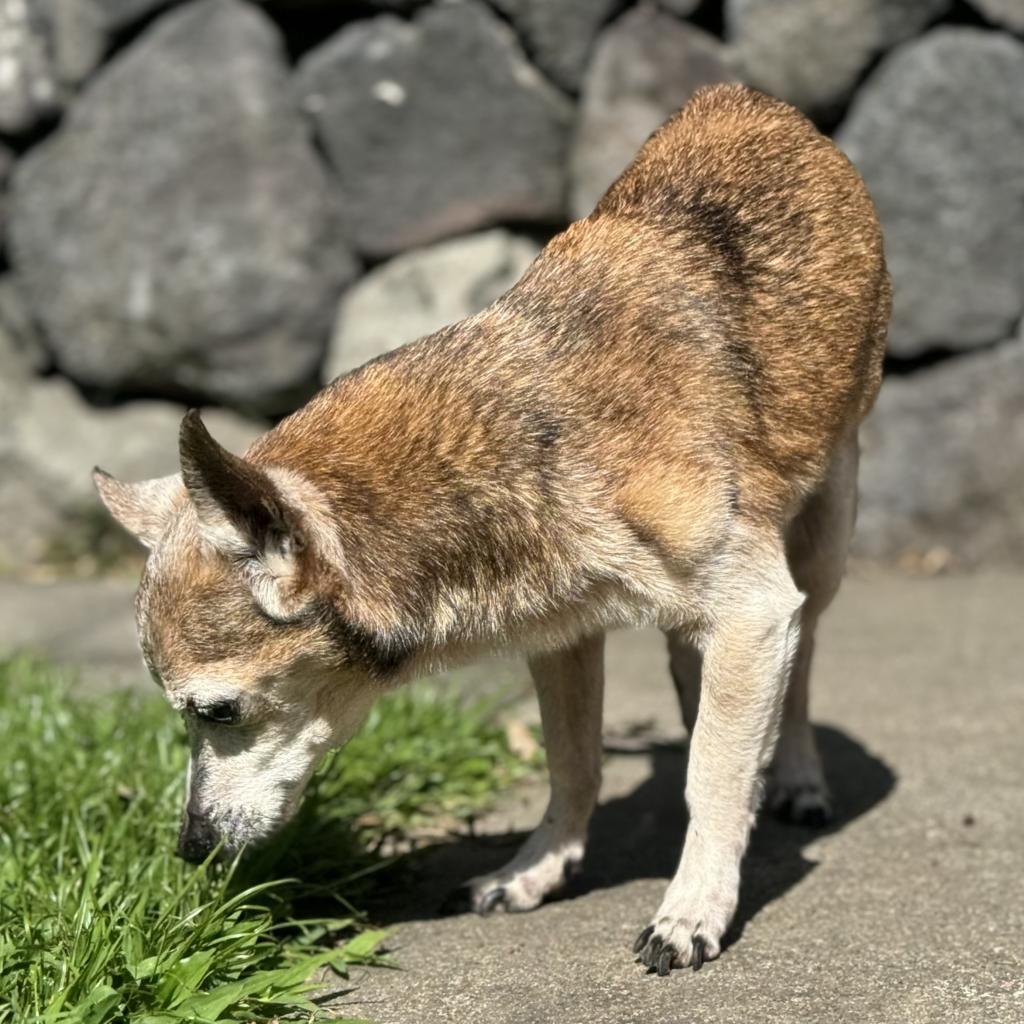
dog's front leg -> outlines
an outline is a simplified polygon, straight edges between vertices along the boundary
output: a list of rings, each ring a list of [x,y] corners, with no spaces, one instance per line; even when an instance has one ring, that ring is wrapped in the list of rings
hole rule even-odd
[[[502,870],[469,882],[471,906],[481,914],[497,910],[524,911],[537,907],[548,895],[558,890],[580,866],[585,846],[588,822],[599,795],[601,769],[601,735],[603,692],[603,636],[584,638],[570,649],[532,658],[529,664],[539,698],[551,787],[550,799],[543,820],[515,856]]]
[[[787,671],[797,640],[801,596],[795,588],[781,554],[752,578],[730,579],[727,598],[717,604],[703,646],[703,683],[700,708],[690,746],[686,795],[690,821],[681,862],[652,923],[639,936],[634,948],[646,965],[665,975],[674,966],[699,968],[703,962],[716,957],[738,901],[740,867],[761,796],[761,776],[769,764],[776,737]]]

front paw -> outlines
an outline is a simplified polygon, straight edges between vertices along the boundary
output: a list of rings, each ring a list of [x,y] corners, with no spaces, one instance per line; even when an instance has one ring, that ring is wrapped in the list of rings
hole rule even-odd
[[[638,960],[661,976],[667,976],[673,967],[683,968],[690,967],[694,970],[700,970],[704,963],[717,958],[720,952],[720,941],[705,930],[702,924],[662,917],[642,931],[633,946],[633,952],[638,955]]]
[[[561,890],[570,878],[579,873],[583,849],[577,843],[545,853],[535,860],[517,859],[500,871],[473,879],[456,891],[446,905],[447,910],[470,910],[482,915],[498,912],[525,912],[536,908],[549,896]]]

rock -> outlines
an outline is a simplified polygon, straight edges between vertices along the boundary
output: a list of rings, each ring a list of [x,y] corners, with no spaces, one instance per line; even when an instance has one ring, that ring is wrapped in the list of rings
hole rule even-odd
[[[702,85],[734,80],[723,46],[709,34],[681,22],[647,2],[626,13],[602,33],[584,83],[579,120],[571,157],[571,215],[585,217],[651,134]]]
[[[83,81],[100,63],[109,43],[110,29],[96,5],[97,0],[40,0],[49,40],[53,73],[59,82],[67,86],[73,86]]]
[[[169,6],[175,0],[87,0],[98,13],[108,31],[121,30],[139,21],[163,7]],[[73,0],[78,4],[82,0]]]
[[[51,360],[40,332],[9,274],[0,277],[0,348],[5,349],[8,356],[6,363],[0,358],[0,375],[7,373],[5,367],[11,367],[15,358],[24,371],[20,376],[25,377],[45,372],[51,368]]]
[[[326,366],[327,380],[350,370],[382,354],[482,310],[515,283],[540,251],[538,243],[499,228],[405,253],[368,273],[364,278],[346,292],[340,304],[336,326]]]
[[[39,10],[28,0],[0,0],[0,111],[0,133],[17,134],[32,128],[37,122],[56,113],[60,103],[60,92],[50,62],[45,23]]]
[[[564,215],[564,161],[572,106],[531,67],[518,48],[511,30],[483,5],[475,0],[424,8],[409,22],[387,15],[350,24],[301,60],[295,81],[303,106],[312,116],[340,182],[344,209],[360,251],[379,257],[500,221],[553,222]]]
[[[992,23],[1003,26],[1020,34],[1024,34],[1024,4],[1019,0],[969,0],[970,4]]]
[[[694,14],[700,5],[701,0],[658,0],[660,6],[670,13],[678,17],[687,18]]]
[[[1024,329],[1016,339],[989,350],[958,357],[905,377],[886,379],[876,408],[862,430],[861,502],[854,550],[866,556],[889,558],[946,551],[954,564],[973,566],[983,561],[1024,563]]]
[[[15,383],[0,376],[0,405],[5,410],[0,420],[0,523],[0,575],[43,562],[57,547],[66,546],[68,530],[80,530],[84,522],[103,522],[91,480],[91,468],[98,463],[118,477],[135,481],[178,471],[177,435],[184,408],[168,402],[144,401],[102,411],[88,405],[69,382],[57,376],[28,383],[23,379]],[[223,411],[211,410],[204,414],[204,421],[217,439],[230,449],[241,453],[264,427]],[[0,344],[0,371],[5,364]]]
[[[835,112],[849,95],[864,70],[879,53],[915,35],[950,8],[952,0],[823,0],[725,0],[726,39],[736,49],[743,80],[810,113],[827,116]]]
[[[74,87],[81,83],[98,67],[111,43],[118,33],[169,4],[173,0],[34,0],[40,24],[45,35],[53,75],[61,86]],[[62,98],[66,99],[68,88],[64,88]]]
[[[84,386],[105,393],[151,394],[215,401],[263,413],[287,412],[317,379],[339,290],[355,275],[356,265],[342,236],[332,187],[315,153],[305,122],[291,104],[280,38],[264,15],[238,0],[201,0],[170,11],[101,71],[76,100],[58,130],[17,164],[10,196],[11,257],[25,297],[43,327],[60,370]]]
[[[5,146],[0,143],[0,246],[2,246],[6,223],[6,202],[4,191],[14,159],[12,152]]]
[[[620,5],[618,0],[492,0],[492,4],[512,22],[523,41],[526,51],[536,65],[553,81],[564,89],[577,93],[598,31]]]
[[[859,92],[837,138],[863,175],[879,211],[884,231],[887,258],[894,282],[894,308],[890,331],[890,352],[909,358],[934,347],[959,349],[1007,338],[1024,310],[1024,218],[1009,213],[1024,209],[1024,123],[1019,114],[1024,88],[1024,45],[1006,34],[967,28],[942,28],[889,54]]]

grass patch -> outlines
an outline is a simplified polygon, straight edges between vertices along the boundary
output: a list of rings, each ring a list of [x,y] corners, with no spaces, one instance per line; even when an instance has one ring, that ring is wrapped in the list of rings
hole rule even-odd
[[[310,979],[319,969],[337,990],[352,963],[372,962],[381,934],[369,930],[353,905],[379,878],[380,859],[372,851],[381,838],[440,815],[464,817],[485,807],[497,789],[529,770],[508,751],[502,733],[481,710],[429,692],[405,692],[382,699],[362,732],[343,750],[330,756],[316,776],[298,819],[279,839],[239,865],[189,867],[172,856],[187,754],[182,725],[160,698],[71,699],[55,672],[31,661],[0,662],[0,1024],[44,1022],[167,1024],[182,1021],[269,1021],[283,1016],[306,1020],[326,1019],[311,998]]]

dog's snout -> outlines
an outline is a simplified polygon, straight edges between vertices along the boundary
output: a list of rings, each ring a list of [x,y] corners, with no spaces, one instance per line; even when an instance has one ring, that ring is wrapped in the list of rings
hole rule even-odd
[[[219,839],[218,833],[207,816],[199,812],[185,810],[178,840],[177,851],[178,855],[190,863],[200,863],[206,859],[216,846]]]

